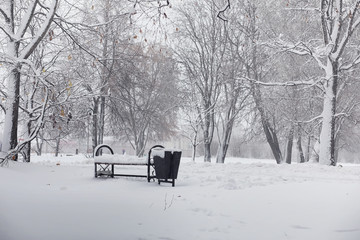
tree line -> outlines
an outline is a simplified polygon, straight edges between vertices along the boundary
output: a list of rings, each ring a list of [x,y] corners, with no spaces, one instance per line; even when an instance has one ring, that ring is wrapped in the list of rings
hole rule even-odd
[[[200,143],[204,150],[204,161],[211,162],[214,138],[218,143],[216,162],[224,163],[232,137],[239,134],[245,143],[255,137],[266,140],[277,163],[291,163],[294,142],[301,162],[316,161],[328,165],[336,165],[340,147],[352,148],[357,142],[358,96],[358,66],[360,62],[359,35],[360,18],[359,13],[360,1],[256,1],[234,1],[228,0],[192,1],[159,0],[141,1],[108,0],[90,1],[36,0],[30,1],[8,0],[0,4],[0,53],[1,115],[3,120],[2,159],[17,159],[19,153],[23,154],[25,161],[30,161],[31,148],[41,155],[43,143],[50,143],[58,154],[61,139],[68,137],[79,138],[91,135],[91,149],[104,142],[104,136],[110,135],[130,143],[138,156],[143,155],[148,140],[163,140],[176,135],[186,137],[191,145],[194,159]]]

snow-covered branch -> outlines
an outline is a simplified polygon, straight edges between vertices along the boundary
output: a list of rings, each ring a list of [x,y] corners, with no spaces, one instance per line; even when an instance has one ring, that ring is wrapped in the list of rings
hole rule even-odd
[[[47,16],[41,27],[35,36],[29,44],[23,49],[21,54],[20,57],[22,59],[27,59],[32,53],[36,48],[40,42],[44,37],[47,33],[47,32],[50,27],[54,17],[58,3],[59,0],[53,0],[52,4],[51,4],[49,12],[48,11]]]
[[[0,103],[0,108],[2,109],[3,113],[6,113],[6,109],[4,105]]]
[[[334,115],[335,118],[340,117],[349,117],[349,115],[348,114],[343,112],[344,113],[338,113]]]
[[[264,86],[269,86],[267,87],[274,86],[284,86],[282,87],[291,86],[299,86],[303,85],[308,86],[314,86],[318,84],[321,80],[315,80],[319,78],[315,77],[311,79],[303,81],[297,81],[279,82],[264,82],[253,79],[248,78],[246,77],[242,77],[242,78],[238,80],[244,80],[257,84]]]
[[[341,71],[346,71],[351,69],[352,68],[353,68],[359,64],[360,64],[360,55],[358,55],[350,64],[342,65],[339,67],[340,72]]]
[[[295,123],[311,123],[315,121],[319,120],[323,118],[323,115],[321,114],[319,115],[314,117],[306,121],[298,121]]]
[[[332,55],[331,55],[333,59],[339,59],[341,56],[350,38],[354,31],[360,24],[360,17],[358,17],[357,16],[358,14],[358,9],[360,6],[360,1],[357,1],[348,14],[349,14],[349,21],[346,29],[345,32],[342,37],[341,41],[340,42],[341,31],[341,27],[343,24],[335,24],[335,29],[337,29],[338,30],[333,32],[332,38],[335,38],[334,47],[334,49]],[[340,23],[342,22],[341,15],[339,12],[337,15],[337,21]],[[356,17],[358,18],[355,20]],[[335,37],[336,34],[336,39]]]
[[[34,74],[34,77],[38,78],[44,85],[48,87],[53,86],[53,84],[47,81],[42,77],[40,77],[41,73],[41,69],[37,68],[34,63],[28,59],[17,58],[15,57],[9,56],[5,56],[6,58],[7,63],[14,64],[14,63],[18,63],[23,64],[29,67]],[[27,74],[29,74],[28,72]]]
[[[305,6],[303,7],[289,7],[285,8],[286,10],[293,11],[298,11],[313,12],[319,13],[321,12],[319,8],[313,7]]]
[[[32,4],[32,5],[25,14],[22,18],[21,21],[20,25],[17,32],[14,37],[15,37],[15,40],[18,41],[23,37],[30,24],[33,17],[34,17],[34,13],[37,5],[38,4],[38,0],[35,0]]]
[[[0,157],[0,166],[7,164],[8,160],[10,160],[21,151],[24,147],[26,145],[34,139],[37,135],[43,125],[44,120],[45,116],[45,111],[46,111],[49,94],[49,92],[48,88],[45,88],[46,90],[44,98],[44,101],[42,106],[41,111],[37,117],[36,116],[37,122],[35,126],[35,127],[29,135],[27,139],[26,139],[20,143],[13,149],[12,149],[6,153],[5,152],[5,156]]]
[[[86,24],[79,22],[71,22],[67,20],[63,17],[59,15],[56,14],[56,16],[54,18],[55,21],[65,23],[74,27],[78,29],[79,30],[95,28],[102,27],[113,23],[127,15],[129,15],[129,13],[122,13],[124,14],[119,14],[113,17],[108,21],[94,24]],[[80,28],[81,27],[83,28]]]
[[[300,56],[311,56],[318,64],[322,69],[326,68],[325,64],[321,61],[322,54],[323,56],[326,51],[326,49],[322,47],[316,48],[317,49],[312,49],[312,48],[308,46],[311,44],[307,44],[303,42],[293,43],[292,43],[285,41],[279,37],[279,38],[275,43],[275,47],[281,48],[280,49],[284,52],[290,52]]]

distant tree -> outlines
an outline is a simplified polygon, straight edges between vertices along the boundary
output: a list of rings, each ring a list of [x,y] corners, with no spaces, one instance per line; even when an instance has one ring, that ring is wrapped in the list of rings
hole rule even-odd
[[[62,18],[57,19],[58,24],[62,30],[66,32],[68,36],[82,51],[83,59],[79,60],[81,66],[89,72],[81,71],[78,77],[84,79],[84,88],[88,92],[89,110],[91,113],[91,130],[92,148],[94,149],[98,144],[102,144],[106,128],[106,111],[109,101],[109,80],[115,76],[114,69],[115,63],[121,61],[125,56],[121,55],[118,50],[132,44],[136,41],[137,35],[132,32],[135,27],[138,19],[147,21],[151,17],[155,19],[163,15],[163,10],[170,5],[170,1],[149,0],[151,1],[102,0],[95,2],[81,2],[76,4],[78,10],[78,19],[67,20]],[[89,62],[92,68],[85,66]],[[154,12],[152,16],[147,15]]]
[[[223,61],[222,72],[223,83],[222,84],[217,109],[218,117],[217,131],[219,135],[219,144],[216,162],[224,164],[234,127],[238,118],[243,117],[244,111],[249,106],[250,100],[250,90],[247,81],[241,78],[246,74],[244,63],[238,56],[240,50],[239,46],[245,42],[245,38],[242,31],[233,31],[234,29],[227,30],[225,27],[225,33],[228,39],[227,42],[225,57]]]
[[[246,16],[246,20],[241,22],[237,22],[237,26],[243,31],[246,37],[246,40],[242,47],[246,49],[238,53],[238,58],[242,61],[245,66],[246,72],[245,78],[249,79],[250,90],[254,103],[259,114],[262,127],[268,143],[271,149],[275,159],[278,164],[283,162],[283,155],[281,151],[276,121],[271,112],[267,111],[265,99],[259,83],[265,80],[266,73],[265,68],[267,62],[269,58],[264,49],[264,45],[261,44],[262,34],[259,28],[258,10],[256,3],[245,2],[247,3],[243,5],[242,15]]]
[[[226,40],[224,32],[223,22],[219,20],[217,16],[218,8],[215,0],[210,1],[191,1],[185,6],[178,10],[180,13],[180,21],[179,23],[182,27],[176,35],[178,40],[177,53],[180,62],[185,70],[186,82],[191,88],[192,86],[201,99],[197,108],[203,134],[204,151],[204,162],[211,162],[211,146],[214,134],[215,126],[215,108],[219,97],[222,80],[222,67],[225,51],[225,44]]]
[[[199,106],[199,96],[195,93],[194,88],[188,88],[188,86],[182,86],[184,87],[181,91],[182,101],[180,102],[181,106],[180,112],[179,117],[180,115],[180,135],[189,140],[191,145],[192,151],[191,157],[194,162],[196,157],[198,147],[203,141],[201,134],[201,114],[200,116],[197,109]]]
[[[136,45],[126,51],[130,57],[129,61],[119,61],[115,65],[117,75],[112,78],[110,86],[111,92],[110,105],[113,130],[117,135],[122,136],[131,144],[135,151],[137,156],[143,156],[148,139],[164,139],[169,138],[176,124],[176,111],[178,99],[177,86],[177,75],[176,64],[167,48],[151,48],[145,51],[141,45]]]

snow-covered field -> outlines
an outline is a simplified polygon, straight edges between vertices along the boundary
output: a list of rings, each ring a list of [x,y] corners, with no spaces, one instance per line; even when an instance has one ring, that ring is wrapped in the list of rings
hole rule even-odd
[[[160,239],[197,240],[201,239],[284,240],[290,239],[305,240],[360,240],[360,165],[347,165],[332,167],[309,164],[277,165],[268,160],[228,159],[226,165],[206,164],[199,161],[194,163],[183,157],[181,161],[178,179],[174,188],[164,182],[160,186],[154,182],[149,183],[143,178],[94,178],[92,159],[80,156],[66,156],[55,158],[51,156],[33,157],[33,163],[10,163],[8,167],[0,168],[0,240],[87,240],[104,239],[108,240],[147,239]],[[136,170],[145,175],[145,167],[124,167],[124,171]]]

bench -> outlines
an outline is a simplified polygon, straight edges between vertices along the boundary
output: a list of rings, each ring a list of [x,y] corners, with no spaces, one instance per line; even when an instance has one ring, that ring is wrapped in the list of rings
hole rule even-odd
[[[110,146],[105,144],[101,144],[96,147],[94,151],[95,178],[101,176],[105,176],[113,178],[114,176],[133,177],[140,177],[147,178],[149,183],[151,179],[156,178],[154,171],[150,172],[152,167],[154,170],[154,163],[152,155],[152,151],[156,149],[164,149],[163,145],[156,145],[151,148],[148,153],[148,157],[140,158],[130,156],[122,155],[116,156]],[[147,170],[146,175],[131,174],[127,174],[115,173],[115,165],[132,166],[146,166]],[[100,156],[103,149],[107,149],[110,151],[111,155]]]

